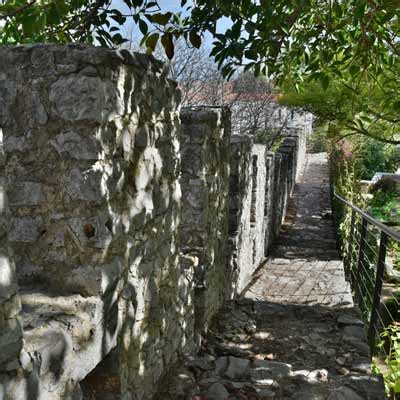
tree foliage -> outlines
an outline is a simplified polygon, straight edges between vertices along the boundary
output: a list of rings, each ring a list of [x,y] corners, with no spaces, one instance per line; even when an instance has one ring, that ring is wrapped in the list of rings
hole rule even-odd
[[[100,45],[114,47],[126,41],[121,34],[121,26],[131,21],[139,25],[146,35],[147,24],[143,21],[151,22],[153,16],[157,21],[160,9],[156,1],[134,0],[122,0],[121,2],[129,12],[124,14],[114,4],[111,0],[3,0],[0,5],[0,43],[5,44],[14,44],[38,42],[45,42],[66,43],[77,42],[92,43],[96,40]],[[164,22],[160,18],[158,22]]]
[[[214,38],[211,53],[224,75],[229,78],[238,68],[273,77],[276,82],[290,82],[297,91],[308,81],[318,82],[322,92],[333,88],[335,100],[344,102],[336,111],[346,120],[346,125],[353,124],[352,131],[386,138],[396,142],[398,115],[400,108],[400,86],[398,77],[400,70],[400,0],[230,0],[196,0],[192,2],[181,0],[182,11],[174,13],[160,8],[157,1],[143,0],[120,0],[128,11],[124,14],[114,6],[112,0],[4,0],[0,6],[0,41],[4,44],[12,43],[47,42],[91,42],[96,41],[105,46],[116,46],[124,42],[120,29],[126,21],[134,22],[138,26],[143,36],[142,44],[152,53],[160,42],[169,58],[173,57],[177,40],[182,37],[195,48],[199,48],[206,33]],[[223,17],[231,20],[231,26],[223,33],[218,32],[218,23]],[[352,103],[352,113],[348,113],[349,106],[348,93]],[[368,102],[357,101],[361,97],[368,98]]]
[[[400,73],[400,67],[398,71],[387,71],[382,75],[373,79],[366,76],[355,82],[349,73],[341,77],[335,77],[326,90],[318,81],[302,83],[300,89],[296,91],[293,84],[285,85],[285,95],[280,98],[280,103],[294,107],[302,107],[318,116],[322,123],[327,123],[329,136],[337,140],[356,135],[362,135],[389,144],[400,145],[400,87],[398,77]]]
[[[47,41],[91,41],[94,35],[102,44],[111,45],[120,42],[118,29],[129,17],[137,24],[145,37],[144,42],[151,51],[160,40],[168,55],[172,58],[175,39],[183,35],[195,48],[200,47],[203,34],[210,31],[214,38],[212,54],[227,74],[239,66],[255,69],[256,73],[273,74],[277,77],[293,76],[299,80],[310,74],[326,87],[332,73],[340,75],[348,70],[355,79],[366,71],[379,75],[383,68],[394,64],[399,55],[400,47],[398,40],[400,26],[399,15],[399,0],[333,0],[329,1],[309,0],[233,0],[229,2],[222,0],[196,0],[192,6],[185,0],[181,0],[182,9],[187,13],[172,13],[161,10],[156,1],[142,0],[121,0],[130,13],[124,14],[112,5],[112,0],[5,0],[0,7],[0,17],[5,23],[1,34],[2,42]],[[222,34],[217,32],[218,21],[225,16],[232,21],[232,26]]]

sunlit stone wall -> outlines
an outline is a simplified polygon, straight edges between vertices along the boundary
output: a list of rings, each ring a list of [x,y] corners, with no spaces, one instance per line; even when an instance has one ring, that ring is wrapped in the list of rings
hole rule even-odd
[[[8,242],[8,234],[10,227],[11,217],[7,199],[6,186],[6,179],[4,174],[5,158],[3,142],[3,132],[0,127],[0,373],[3,371],[13,371],[19,368],[19,360],[22,347],[22,331],[21,320],[19,316],[21,309],[20,297],[18,291],[14,259],[13,254]],[[5,394],[0,385],[0,398],[4,398]]]
[[[252,205],[253,169],[252,160],[253,138],[245,135],[241,136],[235,135],[231,137],[230,182],[230,199],[229,220],[230,252],[230,275],[229,279],[232,287],[231,293],[231,297],[235,296],[240,293],[247,283],[253,269],[253,264],[252,259],[253,255],[252,238],[251,213]]]
[[[228,110],[208,107],[196,107],[183,110],[181,114],[182,126],[181,140],[182,174],[181,182],[182,188],[182,222],[180,228],[181,253],[197,258],[197,264],[194,268],[195,314],[195,328],[198,335],[206,331],[209,322],[221,306],[228,291],[229,283],[227,279],[229,250],[228,243],[229,166],[230,148],[230,114]]]
[[[254,144],[252,138],[245,136],[234,135],[231,139],[230,209],[229,231],[230,237],[230,269],[231,273],[230,282],[232,288],[231,295],[235,296],[241,293],[251,281],[257,268],[261,265],[270,252],[274,241],[279,233],[288,208],[288,203],[296,182],[299,176],[298,165],[304,165],[305,151],[299,152],[299,136],[291,136],[285,139],[275,152],[267,151],[266,145]]]
[[[125,394],[127,399],[149,399],[164,369],[177,359],[180,353],[190,348],[193,336],[188,326],[186,305],[191,301],[188,280],[181,274],[178,253],[177,238],[180,215],[181,191],[179,182],[180,162],[178,134],[180,96],[175,83],[168,81],[163,65],[151,57],[84,46],[36,45],[0,49],[0,124],[4,156],[0,184],[2,203],[0,237],[0,368],[18,355],[21,344],[17,315],[19,307],[13,263],[9,256],[5,234],[15,256],[16,271],[27,319],[34,318],[40,298],[43,321],[58,307],[62,308],[54,321],[27,324],[25,331],[26,347],[33,356],[31,370],[25,370],[17,364],[22,372],[2,378],[2,387],[19,400],[24,398],[20,389],[35,377],[34,391],[41,393],[52,392],[52,398],[79,391],[78,383],[115,347],[118,381],[114,389]],[[58,341],[41,342],[38,349],[34,345],[49,333],[59,332],[64,351],[58,351]],[[55,364],[44,369],[36,353]],[[6,214],[3,189],[7,187],[9,209]],[[86,322],[77,322],[78,316]]]

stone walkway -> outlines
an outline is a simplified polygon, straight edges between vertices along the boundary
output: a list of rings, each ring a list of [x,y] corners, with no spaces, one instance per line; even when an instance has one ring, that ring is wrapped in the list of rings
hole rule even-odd
[[[199,356],[185,360],[166,382],[157,400],[187,399],[198,400],[238,400],[277,399],[310,400],[385,400],[382,379],[371,374],[370,359],[363,325],[353,304],[349,286],[345,280],[342,263],[337,252],[331,216],[327,162],[325,154],[308,155],[308,162],[301,180],[296,188],[282,232],[267,263],[260,268],[257,276],[242,298],[226,305],[219,315],[204,341],[202,352]]]

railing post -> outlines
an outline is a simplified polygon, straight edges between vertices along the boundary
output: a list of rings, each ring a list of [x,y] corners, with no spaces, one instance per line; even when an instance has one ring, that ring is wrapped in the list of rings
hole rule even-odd
[[[377,323],[380,304],[385,266],[386,251],[387,251],[388,236],[385,232],[381,232],[379,252],[377,264],[377,268],[375,284],[374,295],[372,307],[369,327],[368,334],[368,338],[371,350],[373,349],[375,344],[375,334],[377,330]]]
[[[347,277],[350,281],[351,283],[352,279],[351,273],[352,257],[352,252],[354,248],[353,242],[354,238],[355,222],[356,212],[352,208],[351,214],[350,231],[348,239],[347,253],[346,266],[346,273]]]
[[[362,219],[362,224],[360,236],[359,252],[358,257],[357,271],[356,286],[357,284],[356,289],[358,288],[358,290],[356,290],[357,296],[357,300],[359,304],[361,303],[363,295],[360,284],[361,284],[362,268],[364,263],[365,247],[367,228],[367,220],[363,218]]]

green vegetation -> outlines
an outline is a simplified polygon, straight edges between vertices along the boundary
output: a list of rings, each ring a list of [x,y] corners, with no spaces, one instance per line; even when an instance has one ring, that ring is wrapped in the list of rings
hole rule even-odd
[[[326,90],[320,82],[306,82],[300,85],[299,91],[294,90],[293,84],[284,85],[285,95],[279,99],[282,104],[293,107],[301,107],[311,112],[318,117],[321,123],[325,126],[327,138],[337,142],[345,138],[364,141],[368,146],[378,148],[380,141],[386,145],[396,145],[400,144],[399,118],[400,102],[399,92],[393,93],[392,89],[399,90],[400,85],[397,78],[400,74],[400,66],[396,66],[391,74],[371,80],[368,76],[364,76],[354,81],[350,75],[345,78],[335,78]]]
[[[400,194],[395,192],[387,193],[379,191],[374,194],[374,195],[371,201],[368,202],[369,210],[370,212],[375,218],[385,222],[391,222],[394,224],[396,223],[400,225]]]
[[[381,339],[378,344],[378,348],[387,354],[384,360],[384,366],[381,366],[377,360],[375,360],[374,371],[383,375],[386,389],[386,393],[390,399],[396,399],[398,394],[400,393],[400,330],[398,325],[389,325],[381,335]],[[385,347],[389,347],[388,351],[384,350]]]
[[[308,152],[315,153],[325,152],[329,151],[329,146],[326,137],[326,127],[324,126],[317,126],[314,130],[312,134],[309,138],[307,142],[307,148]]]
[[[171,12],[160,8],[157,1],[141,0],[121,0],[127,10],[124,15],[114,6],[112,0],[4,0],[0,8],[0,19],[4,25],[0,33],[1,43],[24,43],[41,41],[62,42],[92,42],[95,37],[102,45],[114,46],[124,42],[119,29],[128,21],[137,24],[144,37],[143,44],[152,52],[160,41],[169,58],[173,57],[176,40],[183,37],[195,47],[199,48],[206,32],[214,37],[211,54],[226,76],[231,76],[238,67],[273,77],[280,82],[290,80],[297,89],[307,79],[318,82],[325,91],[334,82],[340,82],[339,88],[349,86],[349,90],[366,92],[378,102],[383,101],[390,108],[399,108],[400,102],[396,73],[399,67],[399,53],[398,38],[400,30],[398,1],[394,0],[336,0],[325,2],[314,0],[262,0],[258,2],[249,0],[196,0],[192,6],[187,0],[181,0],[181,12]],[[223,33],[218,33],[218,23],[223,17],[232,20],[232,26]],[[381,87],[381,91],[372,90]],[[383,90],[385,97],[380,96]]]
[[[370,180],[376,172],[383,172],[394,173],[400,165],[400,148],[389,144],[384,144],[379,141],[373,139],[362,137],[363,138],[358,137],[354,144],[355,150],[355,159],[357,174],[360,179]]]

